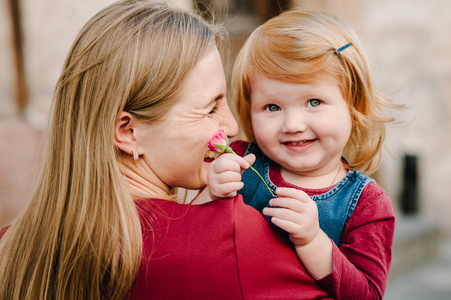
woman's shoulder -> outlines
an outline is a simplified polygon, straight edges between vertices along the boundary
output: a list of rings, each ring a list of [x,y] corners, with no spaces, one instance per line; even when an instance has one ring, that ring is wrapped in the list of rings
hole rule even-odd
[[[167,228],[170,223],[172,227],[180,226],[181,227],[187,226],[192,222],[206,222],[204,223],[213,222],[213,218],[218,218],[217,214],[221,216],[223,222],[231,221],[232,217],[233,201],[213,201],[199,205],[183,204],[173,200],[161,199],[144,199],[135,202],[143,231],[144,235],[148,229],[154,233],[156,227],[160,229]]]
[[[291,247],[258,211],[244,203],[241,195],[228,199],[218,200],[199,205],[186,205],[157,201],[167,214],[166,218],[161,214],[156,218],[158,222],[144,232],[143,256],[142,265],[132,292],[133,297],[145,296],[149,298],[184,298],[188,292],[193,298],[207,299],[221,295],[230,299],[238,299],[242,297],[256,299],[294,299],[302,297],[311,299],[328,298],[327,293],[307,273]],[[178,279],[174,286],[174,278]]]

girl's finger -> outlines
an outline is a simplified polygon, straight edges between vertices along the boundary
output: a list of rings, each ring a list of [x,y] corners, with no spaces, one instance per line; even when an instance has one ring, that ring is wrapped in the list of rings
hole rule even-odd
[[[303,202],[306,203],[313,201],[308,195],[308,194],[303,191],[297,189],[291,188],[278,187],[276,190],[276,193],[278,197],[283,197],[292,198]]]
[[[283,220],[295,223],[298,223],[301,216],[301,214],[292,210],[283,208],[273,208],[265,207],[263,210],[263,214],[267,216],[274,217]]]
[[[249,162],[244,158],[234,154],[226,153],[218,157],[215,163],[223,169],[227,169],[238,172],[241,172],[248,168],[249,168]]]
[[[279,207],[288,209],[300,213],[304,211],[305,211],[305,205],[306,203],[296,199],[283,197],[281,198],[276,198],[272,199],[269,201],[269,205],[273,207]]]
[[[285,220],[277,218],[278,217],[272,217],[271,220],[272,223],[280,228],[285,231],[289,233],[293,233],[299,230],[299,225],[290,221]]]
[[[249,165],[251,165],[255,162],[256,158],[257,157],[253,154],[249,154],[243,157],[246,161],[247,161]]]
[[[218,175],[215,179],[215,183],[219,184],[223,184],[233,182],[241,182],[241,174],[231,171],[225,171],[223,172],[218,174]]]
[[[232,182],[228,183],[222,184],[220,188],[218,188],[217,193],[224,196],[221,197],[226,197],[231,194],[233,193],[233,195],[228,197],[230,197],[235,196],[237,191],[243,188],[244,184],[241,182]]]

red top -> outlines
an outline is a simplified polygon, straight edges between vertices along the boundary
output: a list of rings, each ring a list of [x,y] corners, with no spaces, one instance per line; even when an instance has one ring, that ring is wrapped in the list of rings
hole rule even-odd
[[[395,225],[395,218],[392,204],[386,192],[376,183],[368,183],[364,189],[354,211],[344,229],[342,246],[338,248],[334,243],[333,248],[333,271],[328,275],[316,281],[324,287],[334,299],[382,299],[386,286],[391,262],[393,241]],[[289,187],[303,190],[310,196],[323,194],[333,187],[321,189],[304,189],[285,181],[280,174],[280,169],[277,164],[271,163],[269,175],[272,182],[279,187]],[[236,140],[233,144],[234,151],[239,155],[244,156],[248,143]]]
[[[238,196],[227,200],[219,200],[199,205],[184,205],[169,201],[154,199],[141,200],[137,204],[143,231],[143,256],[140,269],[128,299],[194,299],[198,300],[223,299],[332,299],[316,281],[310,277],[287,241],[278,235],[271,224],[257,211],[243,202],[242,197]],[[0,238],[7,231],[5,227],[0,233]]]
[[[290,245],[279,236],[267,220],[258,211],[243,203],[241,195],[231,199],[215,201],[200,205],[184,205],[158,199],[149,199],[138,202],[142,223],[144,239],[144,252],[140,270],[130,296],[131,299],[310,299],[331,299],[322,287],[309,276]]]

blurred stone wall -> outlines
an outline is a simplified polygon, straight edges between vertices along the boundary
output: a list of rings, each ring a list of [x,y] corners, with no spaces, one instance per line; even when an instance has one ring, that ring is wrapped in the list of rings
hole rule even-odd
[[[114,0],[66,0],[62,1],[56,0],[20,0],[24,41],[24,55],[26,76],[30,99],[30,106],[28,110],[28,118],[38,126],[43,126],[46,119],[54,87],[62,68],[67,53],[71,45],[82,26],[96,13],[104,7],[115,2]],[[14,93],[13,70],[11,48],[11,23],[6,0],[2,0],[0,6],[0,121],[14,116]],[[172,0],[175,4],[188,8],[192,5],[190,0]]]
[[[113,2],[112,0],[81,0],[73,1],[41,0],[37,1],[29,0],[20,0],[23,35],[25,70],[30,104],[27,110],[29,121],[42,128],[46,120],[52,94],[66,55],[76,35],[86,21],[101,8]],[[7,0],[3,0],[0,12],[0,50],[2,54],[0,58],[0,121],[14,117],[15,108],[14,97],[14,90],[11,39],[11,24],[9,12],[6,5]]]
[[[374,1],[366,0],[364,6],[365,26],[363,39],[369,55],[375,76],[376,86],[391,99],[407,106],[396,114],[399,124],[390,126],[387,137],[385,158],[380,174],[381,182],[395,200],[400,194],[402,158],[405,153],[418,156],[419,186],[419,215],[431,221],[451,232],[451,137],[451,36],[449,32],[451,25],[451,2],[444,0],[418,1],[401,0],[395,1]]]

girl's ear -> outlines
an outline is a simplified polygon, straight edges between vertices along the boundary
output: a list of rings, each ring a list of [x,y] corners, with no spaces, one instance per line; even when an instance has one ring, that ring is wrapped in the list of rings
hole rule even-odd
[[[114,130],[114,141],[117,148],[130,155],[133,155],[133,150],[138,150],[139,142],[137,139],[136,134],[137,119],[134,116],[127,112],[122,111],[118,115]]]

